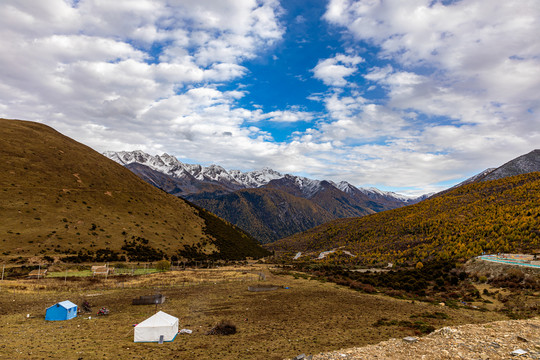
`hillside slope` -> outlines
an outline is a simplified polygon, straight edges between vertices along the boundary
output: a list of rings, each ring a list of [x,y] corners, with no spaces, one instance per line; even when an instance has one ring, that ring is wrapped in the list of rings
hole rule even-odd
[[[191,198],[189,200],[246,230],[253,236],[263,243],[268,243],[287,236],[306,230],[335,219],[333,215],[325,209],[306,199],[294,196],[285,192],[275,189],[257,188],[259,189],[246,189],[218,196],[214,193],[208,194],[200,194]]]
[[[266,253],[252,238],[227,223],[222,223],[232,231],[226,234],[209,230],[208,219],[201,217],[200,210],[182,200],[149,185],[128,170],[98,153],[42,124],[25,121],[0,119],[0,242],[3,256],[65,255],[77,252],[95,254],[123,253],[133,258],[140,258],[140,254],[145,253],[151,258],[158,258],[164,254],[170,256],[186,248],[208,254],[215,253],[219,258],[220,247],[238,248],[233,257],[260,256]]]
[[[347,261],[362,263],[418,261],[433,259],[468,258],[483,252],[495,252],[526,251],[540,248],[540,172],[535,172],[497,180],[470,184],[453,190],[443,195],[429,199],[417,204],[359,218],[337,220],[279,241],[267,246],[272,250],[290,252],[316,252],[341,247],[359,256],[355,258],[349,257]]]

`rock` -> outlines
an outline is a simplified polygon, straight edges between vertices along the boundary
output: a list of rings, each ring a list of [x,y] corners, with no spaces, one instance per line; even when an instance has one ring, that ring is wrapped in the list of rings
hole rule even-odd
[[[522,349],[517,349],[511,352],[512,357],[513,356],[519,356],[527,354],[528,352]]]
[[[307,357],[306,356],[305,354],[301,354],[297,356],[292,360],[303,360]]]
[[[417,342],[418,340],[418,338],[410,336],[406,336],[408,337],[403,338],[403,341],[411,343]]]

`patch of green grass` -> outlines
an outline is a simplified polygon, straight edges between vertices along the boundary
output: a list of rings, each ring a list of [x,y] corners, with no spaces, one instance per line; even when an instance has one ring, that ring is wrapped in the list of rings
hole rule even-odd
[[[136,275],[136,276],[156,273],[160,271],[154,268],[140,269],[134,269],[126,268],[115,270],[115,275],[120,275],[124,274],[129,275]],[[67,277],[90,277],[94,276],[91,270],[87,270],[75,271],[67,270]],[[66,277],[66,271],[58,271],[56,272],[51,272],[47,273],[47,277],[53,277],[51,278],[60,277]],[[104,275],[96,275],[96,277],[104,277]]]

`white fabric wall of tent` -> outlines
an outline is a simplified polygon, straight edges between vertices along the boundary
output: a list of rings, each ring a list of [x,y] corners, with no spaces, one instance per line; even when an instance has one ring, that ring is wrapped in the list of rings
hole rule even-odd
[[[160,342],[160,336],[163,336],[163,341],[173,341],[178,333],[179,319],[160,310],[159,312],[135,326],[134,331],[134,342]]]

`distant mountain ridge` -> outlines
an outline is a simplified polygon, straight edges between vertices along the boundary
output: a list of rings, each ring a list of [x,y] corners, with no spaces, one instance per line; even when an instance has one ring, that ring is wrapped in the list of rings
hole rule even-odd
[[[218,184],[229,190],[233,191],[246,188],[255,188],[265,185],[272,180],[283,177],[283,175],[271,169],[265,168],[259,171],[243,172],[236,170],[229,171],[218,165],[211,165],[206,167],[196,164],[188,164],[180,162],[176,157],[166,154],[153,156],[142,151],[137,150],[132,152],[123,151],[117,152],[109,151],[102,153],[107,157],[124,166],[135,163],[143,165],[162,173],[178,179],[191,179],[191,177],[197,181]],[[187,191],[181,195],[190,195],[191,191]]]
[[[190,179],[190,177],[203,182],[218,184],[231,191],[261,187],[267,185],[272,181],[285,178],[293,182],[302,193],[302,197],[309,198],[322,188],[321,183],[327,180],[315,180],[303,177],[280,173],[270,168],[265,168],[248,172],[244,172],[237,170],[228,170],[218,165],[212,165],[205,167],[198,164],[184,164],[175,157],[165,153],[161,155],[151,155],[139,150],[133,151],[107,151],[102,154],[124,166],[137,163],[178,179]],[[338,184],[331,181],[326,181],[341,191],[348,192],[359,191],[371,197],[382,196],[395,199],[406,204],[411,204],[424,197],[410,197],[392,192],[388,192],[373,188],[358,188],[343,180]],[[186,196],[191,195],[191,191],[187,190],[182,194],[176,194]]]
[[[424,197],[412,198],[390,192],[386,192],[373,188],[358,188],[345,181],[335,183],[331,181],[310,179],[305,177],[283,174],[268,168],[247,172],[236,170],[227,170],[217,165],[205,166],[190,164],[184,164],[174,157],[167,154],[153,156],[141,151],[123,152],[109,152],[103,154],[128,168],[144,180],[174,195],[182,197],[220,216],[250,233],[263,243],[268,243],[338,218],[362,216],[411,204],[423,200]]]
[[[535,149],[535,150],[511,160],[499,167],[495,168],[489,168],[473,176],[450,188],[435,194],[437,196],[446,193],[451,190],[468,184],[501,179],[507,177],[525,174],[540,171],[540,149]]]
[[[479,177],[478,181],[487,181],[501,179],[506,177],[524,174],[533,172],[540,171],[540,149],[537,149],[516,158],[491,171],[487,170],[484,176]]]

